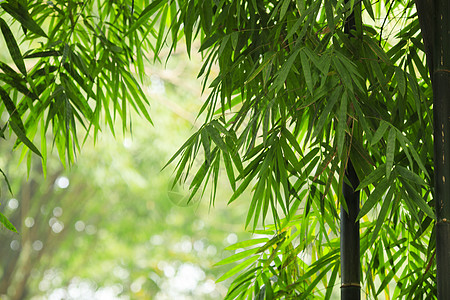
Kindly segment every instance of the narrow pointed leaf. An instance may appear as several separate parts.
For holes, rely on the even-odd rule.
[[[27,76],[27,73],[23,59],[23,58],[18,45],[10,29],[6,22],[1,17],[0,19],[0,24],[1,30],[5,39],[7,46],[8,49],[12,59],[13,59],[14,63],[23,75]]]
[[[11,222],[1,213],[0,214],[0,223],[5,226],[5,227],[11,231],[15,232],[16,234],[17,232],[17,230]]]
[[[386,178],[390,178],[389,177],[391,173],[394,161],[395,148],[396,134],[395,129],[391,128],[389,132],[388,139],[388,141],[386,153]]]
[[[382,196],[384,195],[390,184],[389,178],[385,178],[377,185],[363,205],[356,219],[358,220],[368,213],[378,202],[382,200]]]

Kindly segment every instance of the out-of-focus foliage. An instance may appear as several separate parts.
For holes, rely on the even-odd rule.
[[[192,129],[196,111],[202,104],[194,74],[198,58],[188,64],[184,55],[175,54],[171,62],[163,72],[160,67],[146,68],[150,76],[145,80],[149,95],[155,100],[152,109],[156,126],[151,127],[135,116],[132,137],[129,133],[115,141],[111,134],[103,134],[98,137],[95,147],[88,141],[74,166],[65,171],[56,158],[49,155],[47,178],[45,179],[39,162],[33,162],[28,181],[24,170],[17,167],[19,153],[10,154],[9,144],[2,144],[1,161],[10,178],[13,196],[5,190],[2,194],[2,211],[18,229],[19,235],[3,229],[0,233],[0,298],[5,299],[97,299],[223,299],[228,283],[214,283],[226,267],[213,267],[214,263],[225,257],[224,248],[243,236],[241,219],[245,216],[245,207],[229,210],[220,202],[213,210],[198,198],[186,206],[187,192],[180,186],[173,187],[170,181],[171,167],[161,172],[162,167],[184,138]],[[230,196],[230,190],[224,186],[219,193]]]

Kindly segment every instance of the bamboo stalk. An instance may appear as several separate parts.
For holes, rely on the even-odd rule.
[[[359,191],[354,192],[359,183],[359,181],[352,164],[349,159],[347,166],[346,175],[352,186],[350,186],[344,182],[343,187],[343,195],[348,209],[348,213],[341,204],[341,217],[340,221],[341,231],[340,245],[341,265],[341,299],[346,300],[355,300],[360,299],[360,228],[359,223],[356,219],[360,209],[360,195]]]
[[[437,0],[435,4],[433,59],[434,64],[433,77],[434,140],[435,176],[435,191],[436,215],[437,219],[436,228],[436,252],[437,274],[437,293],[438,299],[450,299],[450,186],[450,80],[450,0]]]
[[[342,190],[348,211],[345,210],[343,205],[341,205],[340,214],[340,227],[341,231],[340,244],[341,272],[341,300],[360,300],[360,287],[360,228],[359,221],[355,221],[360,209],[360,192],[355,190],[360,183],[350,159],[348,159],[345,175],[352,186],[349,186],[344,180]],[[344,33],[351,36],[351,30],[356,29],[354,10],[348,17],[345,22]],[[357,9],[358,5],[353,8]]]
[[[433,90],[434,138],[434,162],[436,221],[436,249],[437,279],[437,293],[438,299],[450,299],[450,193],[450,76],[450,17],[449,13],[450,5],[450,0],[415,0],[427,57],[428,66],[432,80]]]

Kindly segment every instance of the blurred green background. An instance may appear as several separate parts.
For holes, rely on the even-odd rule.
[[[249,238],[243,227],[246,212],[245,201],[226,207],[232,189],[226,185],[220,186],[214,206],[209,204],[209,194],[201,199],[195,198],[187,205],[187,187],[179,186],[172,187],[171,181],[173,165],[162,170],[163,166],[195,129],[196,113],[202,105],[201,84],[196,75],[201,65],[200,57],[193,56],[190,60],[183,54],[174,53],[166,66],[158,64],[148,68],[147,77],[143,81],[151,102],[150,113],[154,122],[153,126],[138,116],[132,115],[131,132],[123,132],[119,123],[115,134],[105,130],[94,145],[92,136],[87,138],[75,165],[65,170],[57,157],[49,158],[45,178],[40,160],[32,160],[29,175],[25,162],[21,162],[20,151],[10,152],[11,144],[4,140],[0,145],[0,165],[8,176],[13,194],[9,192],[5,180],[2,184],[0,211],[10,219],[20,233],[15,234],[2,227],[0,231],[0,299],[220,299],[225,295],[229,282],[214,282],[229,266],[214,267],[213,264],[230,255],[224,248],[240,239]]]

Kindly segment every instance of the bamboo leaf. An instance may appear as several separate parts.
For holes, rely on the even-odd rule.
[[[253,178],[253,176],[248,175],[237,189],[233,194],[228,203],[229,204],[236,200],[244,191],[247,187]]]
[[[227,279],[236,274],[250,265],[256,261],[259,257],[260,256],[252,256],[252,257],[244,261],[231,269],[224,274],[218,279],[217,278],[216,282],[221,282]]]
[[[394,161],[395,146],[396,136],[396,132],[394,128],[391,128],[389,132],[387,147],[386,154],[386,178],[390,178],[389,177],[391,173]]]
[[[242,248],[244,248],[256,245],[263,243],[265,243],[270,239],[266,238],[254,238],[256,239],[252,239],[236,243],[225,248],[225,250],[236,250]]]
[[[277,53],[278,52],[273,52],[275,53],[268,58],[261,64],[258,67],[249,77],[246,81],[245,84],[247,84],[253,80],[257,75],[271,63],[272,63],[272,60],[276,57]]]
[[[5,39],[6,44],[12,59],[17,67],[23,75],[27,76],[27,73],[23,59],[23,58],[18,45],[9,27],[5,21],[1,17],[0,19],[0,24],[1,30]]]
[[[395,77],[397,82],[398,88],[398,89],[403,97],[405,95],[407,86],[404,72],[401,68],[397,67],[395,67]]]
[[[0,169],[0,172],[3,176],[7,185],[8,189],[11,194],[13,194],[12,191],[9,181],[6,175],[2,169]],[[6,126],[5,127],[6,129]]]
[[[20,22],[20,24],[26,28],[34,33],[43,37],[48,37],[45,33],[35,21],[31,17],[28,12],[28,9],[24,8],[20,3],[14,0],[9,0],[11,1],[0,3],[1,7],[9,14],[15,19]]]
[[[0,86],[0,97],[5,105],[10,116],[9,124],[12,129],[15,133],[21,142],[25,144],[28,148],[41,157],[43,157],[39,151],[36,147],[27,137],[25,128],[14,104],[10,98],[7,92]]]
[[[135,31],[145,23],[149,21],[150,16],[156,12],[163,5],[168,2],[165,0],[154,0],[143,10],[135,22],[131,24],[130,28],[128,30],[125,35],[126,37]]]
[[[226,171],[229,181],[234,192],[236,189],[235,177],[234,173],[233,168],[231,161],[231,159],[228,153],[229,152],[222,152],[222,154]]]
[[[336,263],[334,267],[327,285],[327,289],[324,300],[325,299],[327,300],[331,298],[333,289],[339,269],[340,269],[340,265]]]
[[[324,109],[319,118],[314,130],[314,137],[318,136],[320,134],[323,127],[330,114],[339,98],[342,88],[340,85],[339,87],[335,89],[328,100],[327,104]]]
[[[239,252],[224,259],[214,264],[214,266],[216,266],[228,264],[238,261],[244,258],[254,254],[256,253],[257,248],[253,248],[253,249],[246,250]]]
[[[419,208],[432,219],[436,219],[435,213],[434,213],[432,208],[428,205],[422,197],[420,191],[418,191],[407,181],[401,179],[403,178],[400,178],[400,180],[406,189],[408,193],[408,194]]]
[[[5,226],[5,227],[11,231],[15,232],[16,234],[17,232],[17,230],[11,222],[0,212],[0,223]]]
[[[290,55],[288,59],[283,65],[277,74],[274,83],[271,87],[275,90],[275,92],[279,91],[282,87],[291,69],[293,64],[299,53],[301,49],[299,48],[296,50],[291,54]]]
[[[345,90],[341,98],[341,102],[339,111],[338,116],[339,122],[338,120],[337,135],[337,144],[338,156],[341,157],[343,152],[345,137],[345,131],[347,127],[347,93]]]
[[[309,62],[306,55],[304,51],[302,51],[300,52],[300,56],[303,72],[305,78],[306,84],[311,95],[313,95],[314,90],[312,77],[311,75],[311,71]]]
[[[363,205],[356,219],[358,220],[364,216],[375,206],[378,201],[382,200],[382,196],[384,195],[386,191],[389,187],[391,181],[387,178],[384,178],[375,188],[369,196],[368,198]]]
[[[412,182],[421,186],[427,186],[427,184],[420,176],[404,167],[399,165],[398,164],[395,168],[395,169],[399,174],[402,177]]]
[[[326,16],[328,23],[328,27],[332,33],[333,32],[334,32],[335,27],[334,20],[335,15],[334,17],[332,2],[331,0],[325,0],[325,10]]]
[[[382,206],[378,215],[376,218],[376,225],[374,230],[372,233],[372,237],[370,243],[370,247],[372,246],[378,236],[378,234],[380,230],[384,223],[390,204],[392,199],[394,188],[391,187],[388,192],[385,198],[384,198]]]
[[[385,164],[382,164],[374,170],[361,181],[356,190],[360,190],[368,186],[368,185],[376,183],[385,173]]]
[[[384,121],[381,121],[379,126],[377,130],[373,136],[371,143],[371,145],[375,145],[384,135],[384,134],[389,126],[389,123]]]

